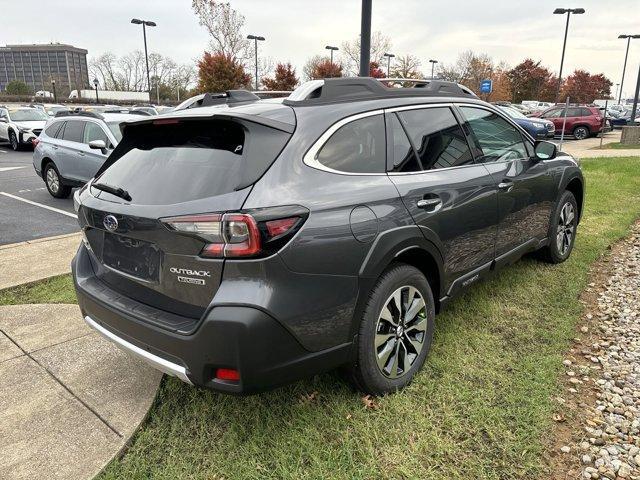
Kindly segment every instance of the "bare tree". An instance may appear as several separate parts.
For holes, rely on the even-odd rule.
[[[245,24],[245,17],[232,8],[229,3],[219,2],[212,0],[192,0],[192,8],[199,18],[199,22],[201,26],[205,27],[211,36],[210,45],[213,53],[222,53],[237,59],[243,62],[247,60],[249,43],[242,31]]]
[[[342,56],[343,60],[342,65],[348,75],[358,75],[360,67],[360,36],[350,42],[343,42],[342,47]],[[392,44],[390,38],[379,31],[372,33],[371,41],[370,62],[374,62],[379,64],[383,64],[382,60],[383,54],[391,50]]]
[[[390,75],[391,77],[410,78],[424,78],[424,75],[419,70],[421,63],[418,57],[410,54],[396,56]]]

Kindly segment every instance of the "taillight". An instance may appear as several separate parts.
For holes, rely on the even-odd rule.
[[[162,220],[167,225],[175,231],[198,237],[206,242],[199,256],[210,258],[227,258],[250,257],[269,252],[272,246],[269,242],[275,240],[272,244],[279,244],[282,239],[295,230],[301,220],[298,216],[258,222],[251,214],[243,213],[231,213],[227,214],[206,214],[167,218]],[[267,250],[263,251],[266,244]]]
[[[32,145],[34,148],[38,145],[40,141],[38,137],[32,139]]]

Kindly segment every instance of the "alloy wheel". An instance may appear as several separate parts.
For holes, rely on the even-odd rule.
[[[426,335],[427,323],[426,304],[422,295],[417,289],[411,286],[402,286],[393,292],[384,305],[377,321],[374,346],[377,364],[379,369],[384,376],[394,379],[405,375],[418,358],[423,347]]]
[[[47,171],[46,175],[46,179],[47,185],[52,193],[57,193],[60,187],[60,183],[59,178],[56,172],[52,166]]]
[[[563,256],[566,254],[570,247],[573,240],[575,227],[574,223],[575,217],[575,210],[573,204],[568,202],[563,205],[561,210],[558,222],[556,238],[558,252]]]
[[[579,140],[585,139],[588,135],[588,134],[587,130],[583,127],[578,127],[574,132],[574,137]]]

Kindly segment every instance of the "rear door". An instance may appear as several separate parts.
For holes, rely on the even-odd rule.
[[[96,176],[96,182],[125,190],[129,195],[128,199],[91,187],[82,200],[79,220],[93,253],[94,269],[98,277],[113,289],[145,304],[181,315],[199,318],[217,291],[221,278],[224,260],[206,255],[206,247],[222,234],[220,224],[213,215],[240,211],[254,182],[264,174],[289,139],[290,134],[267,126],[244,120],[205,119],[161,119],[127,126],[123,138]],[[181,221],[181,229],[174,227]]]
[[[81,170],[82,172],[82,163],[79,154],[83,139],[85,124],[87,122],[80,120],[67,120],[65,124],[61,139],[57,143],[57,151],[55,161],[57,167],[60,173],[64,178],[73,180],[82,181]]]
[[[485,166],[475,163],[464,132],[455,115],[451,105],[401,107],[386,112],[390,156],[389,176],[397,188],[406,207],[427,238],[437,243],[444,257],[445,291],[451,294],[487,273],[493,259],[497,226],[497,201],[494,181]]]
[[[467,122],[476,152],[476,161],[481,162],[493,176],[498,192],[498,229],[495,254],[497,263],[506,262],[519,258],[521,254],[538,246],[539,242],[547,237],[551,212],[557,191],[553,176],[548,163],[534,158],[533,146],[513,124],[493,110],[479,106],[461,105],[460,109]]]

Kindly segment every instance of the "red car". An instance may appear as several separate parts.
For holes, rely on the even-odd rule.
[[[577,106],[570,106],[567,110],[566,122],[564,132],[565,134],[572,134],[576,139],[580,140],[596,134],[602,130],[603,124],[603,118],[600,111],[597,107]],[[550,120],[554,123],[556,134],[561,133],[563,127],[565,106],[555,106],[543,111],[529,116],[532,117],[537,117]]]

